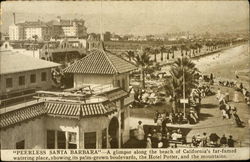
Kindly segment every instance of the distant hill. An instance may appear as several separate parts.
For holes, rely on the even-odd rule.
[[[201,32],[207,32],[213,33],[230,31],[241,30],[249,30],[249,19],[239,20],[225,20],[221,21],[211,20],[202,20],[196,21],[194,17],[194,22],[189,22],[189,20],[183,21],[178,21],[173,18],[165,21],[164,17],[159,17],[158,20],[147,20],[143,17],[127,17],[123,15],[117,15],[107,14],[102,16],[103,22],[103,31],[109,31],[121,34],[136,34],[140,35],[149,34],[157,34],[164,33],[185,31],[196,32],[200,33]],[[88,29],[88,32],[100,32],[100,16],[96,14],[67,14],[63,15],[60,15],[63,19],[76,18],[82,18],[86,21],[86,25]],[[42,21],[48,21],[55,18],[59,15],[54,14],[40,14],[16,13],[16,22],[25,21],[34,21],[38,19]],[[12,13],[4,12],[6,13],[2,13],[2,19],[1,32],[4,33],[8,32],[8,26],[13,23],[13,17]]]

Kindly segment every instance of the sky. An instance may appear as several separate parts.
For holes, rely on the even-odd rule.
[[[15,12],[17,14],[18,20],[25,20],[41,18],[42,20],[44,15],[53,15],[52,17],[58,15],[71,15],[70,18],[74,17],[78,18],[82,17],[86,20],[86,24],[89,32],[97,32],[101,30],[107,30],[122,34],[136,33],[143,34],[153,33],[152,34],[170,31],[177,31],[186,29],[189,30],[197,26],[205,26],[211,24],[221,23],[226,24],[234,21],[249,20],[249,5],[246,0],[238,1],[199,1],[194,1],[24,1],[9,1],[1,3],[2,13],[3,14]],[[2,19],[3,26],[9,25],[9,17],[7,17],[5,21],[4,15]],[[26,15],[22,17],[18,17],[18,13]]]

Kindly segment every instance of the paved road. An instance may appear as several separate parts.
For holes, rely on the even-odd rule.
[[[244,123],[245,127],[243,128],[236,127],[234,120],[230,119],[223,119],[220,111],[218,107],[218,102],[215,96],[211,96],[204,98],[202,101],[201,116],[201,120],[197,125],[193,126],[192,125],[192,129],[189,133],[188,136],[188,140],[191,140],[192,136],[198,134],[202,135],[203,132],[206,132],[208,134],[212,133],[216,133],[221,137],[224,133],[227,137],[231,134],[234,138],[234,139],[238,141],[237,146],[250,146],[250,122],[249,118],[250,114],[250,107],[246,105],[246,104],[243,100],[243,96],[241,96],[241,102],[239,103],[230,102],[228,103],[237,107],[238,114],[241,119]],[[234,91],[232,88],[228,88],[222,87],[222,92],[226,93],[226,90],[228,90],[230,95],[230,97],[232,100]]]
[[[170,124],[167,126],[186,127],[191,128],[191,130],[188,134],[187,137],[187,141],[190,142],[193,135],[198,135],[198,134],[202,135],[203,132],[206,132],[208,135],[212,133],[217,133],[220,137],[224,134],[225,134],[227,138],[229,135],[232,135],[234,139],[238,141],[239,142],[235,145],[243,147],[246,146],[250,147],[250,122],[249,118],[250,114],[250,107],[246,105],[246,104],[243,100],[243,96],[241,96],[241,103],[236,103],[230,102],[228,103],[237,107],[238,114],[241,119],[245,123],[245,127],[243,128],[236,127],[234,120],[230,119],[224,119],[223,121],[222,115],[220,111],[218,106],[218,102],[216,98],[216,96],[210,96],[208,97],[203,98],[202,102],[201,115],[201,119],[199,123],[195,125],[186,124],[182,125],[174,125]],[[152,118],[148,117],[146,117],[146,113],[144,118],[142,117],[139,118],[131,114],[132,116],[130,122],[131,129],[136,127],[138,125],[137,123],[140,119],[143,123],[144,124],[155,125]],[[225,93],[227,89],[229,92],[230,97],[232,100],[234,91],[232,88],[222,87],[221,86],[221,91]],[[214,91],[216,91],[217,87],[213,87]],[[144,111],[144,107],[139,110]]]

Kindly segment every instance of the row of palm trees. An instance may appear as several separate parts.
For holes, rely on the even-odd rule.
[[[184,76],[185,78],[185,96],[187,96],[188,97],[192,89],[197,87],[198,82],[197,81],[195,75],[199,72],[195,65],[189,58],[184,56],[184,57],[176,59],[172,65],[170,70],[171,78],[165,80],[165,85],[164,87],[167,93],[168,94],[172,96],[173,102],[172,101],[173,107],[173,111],[176,112],[180,99],[183,98],[183,88]],[[128,56],[131,58],[129,59],[134,61],[134,62],[138,67],[140,71],[140,75],[141,85],[142,88],[145,88],[145,74],[148,69],[151,68],[154,62],[150,56],[151,56],[151,52],[150,48],[145,48],[140,51],[141,52],[135,53],[131,51],[128,52]]]
[[[217,49],[230,46],[233,42],[232,40],[226,39],[224,40],[207,40],[192,42],[188,42],[181,44],[168,46],[164,45],[158,47],[152,46],[145,47],[145,51],[151,55],[155,56],[154,57],[154,62],[158,62],[157,57],[158,54],[160,54],[160,60],[163,61],[164,59],[164,55],[167,60],[169,60],[171,55],[172,60],[173,59],[175,59],[175,52],[180,50],[181,56],[191,57],[189,58],[194,57],[202,52],[202,49],[205,49],[205,51],[209,52],[217,50]],[[130,50],[126,52],[126,56],[131,62],[131,60],[135,55],[135,51]]]

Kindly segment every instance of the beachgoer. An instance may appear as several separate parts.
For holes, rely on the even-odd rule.
[[[237,142],[233,139],[232,135],[230,135],[228,141],[227,140],[228,147],[234,147],[234,143]]]
[[[226,147],[227,143],[227,137],[226,139],[225,135],[223,135],[220,140],[220,144],[224,147]]]
[[[140,120],[138,123],[137,132],[138,130],[137,139],[140,140],[144,140],[144,136],[145,134],[142,123]]]
[[[153,135],[149,134],[148,133],[147,140],[146,148],[152,148],[152,144],[151,137]]]

